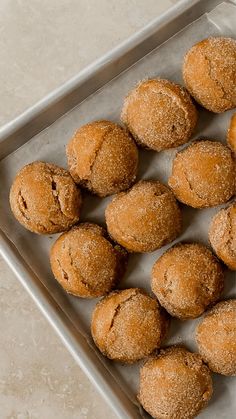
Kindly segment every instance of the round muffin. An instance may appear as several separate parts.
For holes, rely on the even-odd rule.
[[[183,70],[183,77],[186,87],[197,102],[210,111],[217,113],[223,112],[236,106],[236,40],[230,38],[218,37],[212,37],[203,40],[194,45],[187,53],[184,59]]]
[[[52,246],[50,256],[51,267],[54,275],[57,280],[67,292],[76,296],[86,298],[90,298],[102,296],[111,291],[122,277],[125,271],[127,262],[127,252],[119,246],[112,243],[107,236],[106,231],[101,227],[95,224],[89,223],[82,223],[69,231],[61,235]]]
[[[225,146],[219,142],[206,140],[202,140],[193,143],[182,151],[177,154],[173,162],[172,173],[168,183],[177,199],[185,204],[195,208],[200,208],[216,206],[226,202],[235,194],[235,163],[230,150]]]
[[[144,290],[135,288],[112,292],[101,300],[95,307],[92,317],[91,328],[92,336],[96,345],[103,354],[110,359],[127,363],[133,363],[150,354],[160,346],[161,342],[165,336],[168,326],[168,319],[156,300],[147,295]]]
[[[219,303],[210,310],[197,328],[196,339],[199,351],[203,358],[210,368],[213,371],[220,374],[234,376],[236,375],[236,299],[224,301]]]
[[[213,393],[211,375],[208,367],[204,364],[200,355],[189,351],[183,347],[176,347],[174,346],[160,351],[159,355],[148,360],[140,370],[140,381],[139,400],[145,410],[155,419],[193,419],[208,403]]]
[[[194,318],[200,316],[206,309],[210,305],[217,301],[223,289],[224,279],[223,268],[211,251],[204,245],[197,243],[186,243],[184,244],[178,244],[165,252],[155,263],[152,270],[152,290],[157,297],[161,305],[173,316],[182,319]]]
[[[231,118],[230,124],[227,133],[227,142],[229,146],[234,153],[236,153],[236,114],[235,112]]]
[[[209,234],[209,239],[212,247],[219,258],[232,270],[236,270],[236,203],[230,204],[230,206],[219,211],[213,218],[210,225]]]
[[[109,121],[102,120],[93,122],[83,126],[77,131],[67,146],[67,155],[69,170],[75,182],[99,196],[103,197],[125,190],[130,187],[136,178],[138,163],[138,151],[135,143],[127,131],[120,127],[119,125]]]
[[[153,79],[140,82],[129,94],[126,98],[123,107],[121,115],[121,120],[127,127],[139,144],[156,151],[159,151],[179,146],[187,142],[190,138],[196,125],[197,119],[197,111],[187,91],[179,85],[164,79]]]
[[[12,212],[18,221],[27,229],[35,233],[42,234],[51,234],[61,232],[67,230],[79,220],[81,201],[81,194],[74,182],[68,171],[53,164],[37,161],[23,167],[18,173],[15,178],[10,191],[10,204]]]
[[[141,181],[134,185],[130,190],[116,195],[106,208],[105,214],[108,231],[112,238],[131,252],[151,252],[161,247],[175,239],[180,234],[181,228],[181,215],[180,210],[172,192],[164,185],[157,181]]]

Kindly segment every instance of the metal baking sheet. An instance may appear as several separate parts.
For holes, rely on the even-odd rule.
[[[24,165],[36,159],[51,162],[66,167],[65,146],[76,129],[89,121],[99,119],[107,119],[118,121],[123,100],[128,91],[141,79],[159,76],[181,83],[181,66],[185,52],[196,42],[211,35],[220,35],[236,37],[236,2],[215,0],[184,0],[113,51],[95,63],[41,102],[0,130],[0,252],[57,332],[76,360],[120,418],[138,418],[146,415],[137,403],[138,372],[140,364],[125,366],[105,360],[95,348],[91,338],[89,329],[92,310],[98,300],[84,300],[67,295],[53,278],[48,261],[48,251],[57,236],[37,236],[27,231],[16,222],[11,213],[8,202],[9,189],[16,172]],[[209,407],[198,416],[203,419],[234,419],[236,409],[236,378],[214,375],[214,395]],[[130,256],[127,274],[120,284],[120,288],[136,286],[145,288],[150,293],[150,273],[153,262],[170,246],[166,246],[160,250],[149,254],[134,254]],[[141,150],[140,157],[139,178],[157,178],[166,184],[176,150],[159,153]],[[183,206],[184,228],[183,233],[178,240],[195,240],[207,243],[207,234],[209,221],[219,208],[196,210]],[[200,118],[194,138],[207,137],[225,142],[226,130],[232,112],[216,115],[200,110]],[[194,330],[199,320],[181,322],[173,319],[167,344],[184,342],[190,349],[196,349],[194,341]],[[104,209],[111,198],[101,199],[94,197],[87,197],[84,204],[82,219],[104,224]],[[236,296],[235,273],[227,273],[225,296]]]

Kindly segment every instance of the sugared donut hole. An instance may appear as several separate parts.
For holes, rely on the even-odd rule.
[[[181,214],[177,203],[172,193],[169,188],[157,181],[140,181],[127,191],[116,195],[106,208],[105,214],[108,231],[112,238],[123,246],[129,251],[134,252],[148,252],[153,251],[161,247],[175,239],[180,234],[181,228]]]
[[[127,262],[127,252],[119,246],[111,242],[111,241],[103,228],[95,224],[89,223],[82,223],[60,236],[53,245],[51,249],[50,258],[51,265],[54,276],[67,292],[79,297],[88,298],[93,298],[105,295],[113,289],[121,279],[125,271]]]
[[[148,148],[159,151],[179,146],[189,141],[195,127],[197,120],[197,111],[187,91],[179,85],[164,79],[151,79],[149,80],[141,81],[128,95],[125,99],[121,115],[122,120],[139,144]]]
[[[37,161],[23,167],[16,176],[11,187],[10,194],[10,203],[11,209],[15,217],[24,227],[33,232],[40,234],[49,234],[61,232],[67,230],[73,225],[79,221],[81,202],[81,195],[68,171],[53,164]]]
[[[193,143],[182,151],[178,152],[173,162],[171,175],[168,182],[173,192],[178,200],[192,207],[197,208],[212,207],[227,202],[235,193],[235,163],[230,149],[219,142],[207,140],[200,140]]]
[[[138,163],[138,151],[134,141],[127,131],[118,125],[109,121],[102,120],[93,122],[83,126],[78,130],[70,141],[67,146],[67,156],[69,169],[72,176],[76,183],[97,195],[103,197],[125,190],[131,186],[136,179]]]

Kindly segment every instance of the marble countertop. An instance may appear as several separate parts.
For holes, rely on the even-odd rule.
[[[176,0],[46,0],[1,0],[0,8],[0,126],[8,122],[75,74],[87,65],[136,31],[173,4]],[[21,286],[3,260],[0,259],[0,332],[1,336],[0,355],[0,419],[110,419],[117,417],[111,411],[66,350],[55,333]]]

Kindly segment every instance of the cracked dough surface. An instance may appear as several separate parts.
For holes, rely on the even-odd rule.
[[[134,141],[127,131],[120,127],[119,125],[109,121],[102,120],[93,122],[85,125],[81,127],[67,145],[67,155],[69,170],[75,182],[88,189],[93,193],[102,197],[113,194],[126,189],[135,181],[137,172],[138,162],[138,151]]]
[[[203,362],[199,354],[190,352],[183,347],[170,347],[160,351],[159,355],[146,361],[140,372],[140,381],[139,400],[146,411],[155,419],[193,419],[208,404],[213,392],[211,375],[209,369]]]
[[[112,243],[107,236],[105,230],[101,227],[95,224],[89,223],[82,223],[63,234],[59,237],[51,248],[50,257],[51,268],[55,277],[67,292],[79,297],[92,298],[104,295],[112,290],[121,279],[126,269],[127,257],[126,251],[119,246]]]
[[[198,243],[183,243],[172,247],[163,254],[155,263],[152,270],[152,290],[158,299],[161,305],[173,316],[182,319],[194,318],[200,316],[207,308],[218,300],[223,289],[224,279],[223,268],[217,259],[207,247]]]
[[[236,204],[235,201],[232,205],[219,211],[212,219],[209,231],[209,238],[211,245],[219,258],[232,270],[236,270]]]
[[[229,299],[231,300],[221,301],[216,305],[206,314],[204,318],[198,326],[196,332],[196,339],[199,351],[205,361],[211,370],[220,374],[236,376],[236,299]]]
[[[197,208],[212,207],[227,202],[235,193],[235,163],[231,151],[220,142],[207,140],[201,140],[193,143],[182,151],[177,154],[173,162],[172,169],[172,173],[169,179],[168,183],[178,200],[192,207]]]
[[[81,195],[68,171],[53,164],[37,161],[23,167],[18,173],[12,185],[10,192],[10,205],[13,213],[16,218],[24,227],[33,232],[40,234],[50,234],[65,231],[79,221],[81,202]]]
[[[197,102],[210,111],[217,113],[223,112],[229,109],[236,107],[236,40],[231,38],[217,37],[212,37],[203,40],[192,47],[185,56],[183,67],[183,76],[186,87]]]
[[[121,117],[122,122],[125,124],[138,143],[155,151],[159,151],[179,146],[187,142],[191,137],[197,121],[197,111],[187,91],[179,85],[164,79],[154,79],[150,80],[142,81],[128,94],[124,102]]]
[[[159,348],[160,344],[166,333],[168,325],[168,321],[166,315],[160,307],[157,300],[150,297],[144,290],[136,288],[131,288],[120,291],[116,291],[103,298],[96,306],[92,315],[91,332],[96,345],[104,355],[111,359],[123,362],[132,363],[152,353],[155,349]]]
[[[181,228],[181,213],[173,194],[168,187],[162,184],[158,181],[141,181],[135,184],[130,190],[116,195],[106,208],[105,214],[108,231],[113,239],[130,251],[137,252],[149,252],[159,248],[175,239],[180,234]]]

